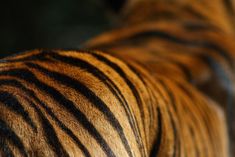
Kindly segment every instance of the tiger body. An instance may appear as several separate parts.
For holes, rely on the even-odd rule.
[[[78,157],[82,156],[137,157],[185,157],[229,157],[228,134],[224,112],[228,97],[233,93],[233,68],[234,56],[233,52],[235,48],[231,42],[232,36],[228,34],[232,31],[225,22],[215,22],[216,24],[198,19],[191,20],[191,16],[187,19],[188,14],[183,13],[178,16],[187,18],[179,22],[164,19],[157,21],[148,20],[139,23],[147,17],[127,18],[131,23],[93,39],[86,46],[90,49],[99,49],[90,51],[72,50],[35,50],[10,57],[1,60],[0,65],[0,152],[1,156],[41,156],[45,157],[60,156],[71,156]],[[157,7],[165,4],[155,2]],[[224,77],[218,76],[222,72]],[[221,89],[224,93],[218,93]],[[164,8],[168,9],[167,4]]]
[[[114,57],[100,52],[92,53],[77,51],[62,51],[48,52],[34,51],[24,56],[18,56],[6,60],[1,67],[1,100],[2,104],[1,108],[1,128],[6,128],[0,132],[5,134],[3,142],[9,148],[16,147],[12,153],[24,156],[31,153],[36,156],[149,156],[156,145],[156,155],[161,156],[226,156],[227,147],[225,124],[222,112],[212,101],[204,97],[186,82],[174,81],[163,75],[152,77],[149,72],[137,65],[130,65]],[[2,148],[4,154],[8,148]],[[3,131],[7,128],[7,133]]]

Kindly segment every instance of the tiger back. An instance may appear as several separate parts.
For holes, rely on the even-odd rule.
[[[176,7],[170,6],[168,2],[152,2],[146,1],[138,4],[124,18],[123,26],[91,40],[86,47],[91,50],[33,50],[14,56],[2,59],[0,63],[0,127],[0,156],[79,156],[139,157],[169,157],[173,156],[178,157],[188,156],[193,157],[225,157],[229,156],[226,120],[224,114],[228,101],[233,95],[233,65],[234,59],[232,39],[230,25],[220,13],[223,18],[206,20],[198,19],[190,11],[181,9],[184,5],[180,3],[175,3]],[[173,18],[166,18],[167,11],[172,12],[180,8],[180,12]],[[137,16],[142,9],[151,10],[142,16]],[[202,12],[198,7],[195,11]],[[219,94],[220,89],[225,93]],[[159,18],[160,14],[165,16]],[[222,71],[223,76],[219,77]]]

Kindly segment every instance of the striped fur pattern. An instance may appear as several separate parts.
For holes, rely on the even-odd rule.
[[[105,156],[113,157],[228,157],[229,155],[226,119],[224,113],[229,117],[228,107],[233,107],[234,57],[235,47],[233,46],[230,25],[226,20],[224,11],[219,12],[221,17],[216,21],[207,14],[201,14],[201,9],[181,9],[175,12],[179,8],[183,8],[189,4],[175,3],[155,2],[145,2],[136,5],[129,13],[125,13],[123,20],[127,21],[123,26],[91,40],[86,46],[93,51],[75,50],[33,50],[3,59],[0,62],[0,156],[7,157],[58,157],[71,157],[90,156],[101,157]],[[144,10],[149,10],[142,16],[137,16]]]
[[[235,156],[235,116],[234,118],[235,104],[234,85],[235,81],[234,74],[235,70],[234,63],[235,56],[234,37],[234,29],[232,24],[234,21],[227,17],[234,17],[226,6],[224,1],[217,0],[211,4],[209,1],[192,1],[186,0],[178,1],[164,2],[160,1],[151,1],[141,2],[131,9],[125,12],[123,20],[124,26],[112,31],[105,33],[90,41],[87,45],[95,49],[101,49],[122,58],[124,60],[133,60],[139,63],[150,71],[153,76],[163,75],[169,78],[177,80],[185,80],[198,89],[204,94],[215,100],[225,111],[229,128],[229,132],[231,147],[231,151]]]
[[[213,101],[202,95],[186,82],[173,81],[167,77],[159,75],[153,78],[144,68],[134,62],[127,63],[109,55],[100,52],[66,51],[56,51],[48,52],[36,50],[31,52],[2,60],[0,76],[1,89],[0,93],[1,111],[0,130],[2,143],[1,152],[2,156],[79,156],[143,156],[196,156],[221,157],[226,156],[227,151],[226,130],[223,114]]]

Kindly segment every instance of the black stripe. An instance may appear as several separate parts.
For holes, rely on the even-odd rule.
[[[35,104],[30,101],[29,100],[30,105],[35,109],[37,113],[42,125],[42,129],[46,138],[47,143],[48,143],[57,156],[69,157],[69,155],[63,147],[58,138],[54,128],[53,128],[52,124],[50,124],[49,120],[45,117],[41,111],[37,108]]]
[[[153,116],[153,112],[152,114],[153,111],[152,108],[154,108],[155,104],[153,104],[153,102],[152,97],[150,93],[151,93],[150,89],[147,85],[146,82],[142,76],[137,70],[138,69],[134,68],[131,64],[126,63],[126,64],[131,71],[132,69],[132,71],[138,78],[142,83],[147,91],[147,93],[150,97],[150,104],[147,104],[147,107],[149,114],[150,119],[149,128],[151,128],[152,121],[154,121],[152,117]],[[147,138],[148,134],[147,136],[147,132],[145,132],[145,134],[146,138]],[[132,61],[136,62],[138,65],[138,62],[134,60]],[[147,148],[148,147],[148,143],[147,143],[146,144]],[[146,142],[148,141],[146,139]]]
[[[228,12],[230,16],[234,16],[234,10],[232,0],[223,0],[224,6],[225,6],[225,10],[228,11]]]
[[[220,31],[219,28],[216,27],[212,25],[203,23],[193,22],[184,22],[182,25],[185,29],[189,31],[193,31],[195,33],[197,31]]]
[[[95,107],[105,115],[107,119],[110,123],[113,128],[117,131],[120,138],[129,156],[132,156],[132,153],[130,147],[126,138],[124,134],[123,129],[119,122],[111,111],[103,101],[93,92],[83,84],[77,80],[75,80],[75,79],[60,73],[51,71],[42,67],[39,65],[30,63],[26,63],[26,65],[30,67],[38,70],[48,76],[59,82],[68,86],[74,89],[86,97],[94,106]]]
[[[189,68],[185,65],[179,61],[169,58],[165,57],[159,56],[157,53],[153,53],[154,55],[158,55],[157,57],[159,58],[161,57],[166,60],[170,63],[172,63],[179,67],[181,71],[185,74],[186,78],[187,81],[191,83],[193,83],[194,80],[191,72]],[[185,55],[184,53],[183,55]]]
[[[207,111],[208,105],[207,102],[202,101],[199,103],[203,103],[204,105],[199,105],[195,106],[198,107],[198,112],[199,110],[201,114],[201,118],[204,120],[200,121],[203,123],[206,130],[206,132],[204,132],[204,134],[207,133],[207,137],[209,137],[209,142],[215,151],[216,152],[214,153],[215,154],[219,153],[217,152],[216,151],[218,150],[217,143],[215,141],[216,137],[216,133],[214,132],[217,131],[212,129],[209,127],[214,125],[209,125],[207,124],[212,124],[214,121],[211,120],[211,114],[208,113],[211,113]],[[193,102],[193,95],[192,91],[188,91],[188,92],[191,96]],[[180,84],[177,85],[179,86],[185,91],[186,89]],[[204,107],[203,109],[202,107],[204,106]],[[206,107],[207,107],[206,110],[205,108]]]
[[[233,61],[231,57],[230,57],[228,52],[222,48],[217,44],[207,41],[200,39],[202,40],[188,40],[178,37],[174,36],[171,34],[161,31],[156,30],[154,31],[148,31],[139,33],[134,35],[127,39],[131,40],[134,39],[139,39],[149,37],[155,37],[159,38],[180,44],[187,46],[194,47],[201,47],[213,50],[218,53],[218,54],[226,59],[229,63],[232,68],[233,62]]]
[[[215,74],[217,79],[219,80],[219,82],[222,86],[226,92],[222,94],[225,94],[225,98],[222,100],[225,102],[225,106],[227,123],[231,125],[234,120],[234,104],[233,91],[232,86],[233,88],[233,82],[226,72],[223,66],[217,61],[212,57],[202,53],[203,54],[196,56],[198,57],[206,63]],[[211,97],[218,102],[221,103],[219,99],[218,101],[218,98],[210,96],[206,91],[203,91],[205,94]],[[230,125],[228,125],[228,130],[230,135],[232,135],[232,126]]]
[[[190,116],[190,117],[194,123],[195,122],[202,123],[202,121],[207,129],[209,123],[210,124],[212,123],[208,122],[207,118],[204,117],[203,113],[204,109],[201,109],[199,104],[198,106],[195,100],[194,101],[195,97],[193,95],[191,90],[187,90],[187,88],[183,85],[179,83],[175,84],[183,91],[181,92],[184,92],[185,97],[188,96],[188,97],[194,105],[195,108],[197,108],[201,115],[199,116],[204,120],[200,121],[196,120],[198,119],[198,115],[192,114]],[[201,134],[205,134],[205,132],[201,131],[198,127],[196,131],[198,135],[200,131]],[[207,157],[209,153],[208,152],[208,148],[207,150],[205,145],[204,147],[205,147],[203,151],[207,154],[206,155]],[[190,113],[193,113],[193,111],[187,110],[189,109],[185,107],[186,112]],[[209,130],[208,133],[208,137],[211,136],[212,133]],[[204,144],[203,141],[202,144]]]
[[[186,6],[181,9],[183,9],[188,13],[189,13],[195,17],[199,18],[197,19],[205,20],[206,18],[206,17],[202,15],[202,14],[197,11],[199,10],[196,10],[190,6],[188,5],[186,5]]]
[[[165,10],[155,13],[150,14],[152,15],[147,15],[149,16],[144,18],[142,22],[146,21],[146,22],[163,19],[166,21],[166,20],[170,21],[168,20],[179,20],[179,19],[178,15],[174,12],[171,11],[173,10]]]
[[[52,126],[46,118],[41,115],[40,116],[42,123],[44,129],[43,129],[48,140],[48,142],[52,147],[54,152],[58,155],[62,155],[66,157],[68,157],[68,155],[61,145]],[[31,119],[29,117],[27,112],[25,112],[23,108],[16,98],[11,94],[7,92],[0,91],[0,101],[2,102],[8,106],[14,111],[21,115],[29,124],[33,123]],[[35,128],[37,127],[33,124]]]
[[[168,108],[168,113],[170,117],[171,124],[173,128],[174,140],[173,153],[173,157],[177,157],[176,156],[177,149],[178,151],[178,155],[177,156],[181,156],[180,153],[180,147],[181,147],[178,135],[177,136],[177,131],[176,127],[175,122],[173,119],[171,112],[170,112]]]
[[[167,110],[170,117],[172,128],[173,126],[173,131],[175,142],[174,147],[174,151],[173,156],[175,157],[176,155],[176,146],[180,147],[180,145],[181,145],[177,135],[177,132],[175,124],[172,118],[172,115],[169,110]],[[158,151],[160,146],[160,142],[162,141],[157,141],[162,139],[156,139],[155,142],[153,149],[151,151],[150,156],[152,157],[157,156]],[[170,97],[171,101],[171,104],[173,104],[173,108],[175,109],[176,112],[176,107],[175,103],[172,102],[175,102],[173,98],[173,96],[165,84],[162,80],[159,80],[160,84],[162,84],[163,85],[165,90],[167,90],[167,92],[171,98]],[[158,116],[158,120],[162,118],[160,117],[159,117],[161,113],[160,114],[160,110],[161,109],[157,108]],[[161,95],[161,96],[165,102],[166,105],[167,103],[167,101],[165,100],[163,95]],[[162,134],[162,132],[158,132],[158,134]],[[161,93],[158,89],[158,93],[161,94]],[[158,135],[157,138],[160,136],[161,138],[161,135]],[[158,122],[161,123],[161,121]],[[157,128],[160,129],[162,128]],[[177,142],[177,146],[176,144]]]
[[[46,112],[57,124],[68,136],[74,140],[76,145],[80,148],[83,154],[87,157],[92,157],[87,149],[80,141],[73,132],[60,121],[55,115],[52,110],[48,107],[50,105],[45,104],[37,97],[33,91],[29,89],[24,86],[19,82],[17,80],[9,79],[0,79],[0,85],[6,85],[14,87],[16,87],[27,93],[28,97],[29,96],[36,101],[38,105],[42,106]],[[29,103],[33,106],[33,105],[31,100],[28,100]],[[34,106],[36,106],[35,104]]]
[[[162,138],[162,115],[159,107],[158,106],[157,111],[158,117],[157,115],[158,124],[157,122],[158,127],[157,131],[158,131],[156,138],[154,142],[153,147],[150,154],[150,157],[157,157],[159,152],[161,142]]]
[[[53,128],[53,127],[43,114],[32,101],[28,100],[31,105],[32,106],[34,107],[38,114],[40,118],[43,125],[44,131],[47,138],[48,143],[52,146],[53,150],[58,156],[69,157],[68,153],[66,151],[61,144]],[[90,157],[91,156],[85,147],[81,144],[79,140],[76,140],[76,143],[82,151],[83,153],[86,157]],[[59,127],[63,129],[68,135],[74,139],[77,139],[75,135],[67,128],[61,123],[59,123]],[[59,120],[57,118],[57,125]],[[55,119],[54,117],[53,120]]]
[[[109,60],[103,56],[95,53],[92,53],[93,56],[99,60],[103,62],[115,70],[124,80],[128,86],[131,90],[137,102],[139,109],[140,109],[141,117],[143,125],[144,127],[145,125],[144,121],[145,117],[143,110],[143,106],[140,95],[139,95],[138,91],[135,86],[129,79],[125,72],[124,73],[123,69],[113,62]]]
[[[233,61],[228,52],[217,44],[212,42],[207,41],[202,39],[198,40],[188,40],[178,37],[175,36],[166,32],[158,30],[145,30],[147,31],[136,33],[138,34],[134,34],[129,37],[119,41],[115,41],[112,43],[108,43],[103,45],[99,45],[98,49],[99,48],[103,48],[105,49],[109,47],[127,43],[131,41],[132,43],[135,42],[139,41],[143,42],[143,39],[148,38],[158,38],[172,42],[179,44],[181,44],[187,47],[199,47],[208,49],[212,50],[217,53],[221,56],[227,60],[230,66],[233,67]]]
[[[20,139],[10,127],[1,119],[0,120],[0,141],[4,141],[7,140],[13,144],[16,148],[18,148],[19,151],[23,157],[27,157],[28,156],[26,152],[26,150],[21,140]]]
[[[3,157],[14,157],[14,155],[12,151],[9,147],[7,143],[6,144],[5,139],[0,139],[0,153],[2,156]]]
[[[172,126],[173,130],[174,140],[173,153],[173,157],[176,157],[176,151],[178,150],[178,154],[180,157],[180,151],[181,143],[179,137],[178,139],[177,131],[178,131],[176,127],[175,122],[173,119],[172,112],[170,111],[168,105],[167,107],[167,112],[170,118],[170,122]],[[165,89],[165,91],[168,95],[169,96],[169,100],[170,102],[167,101],[164,97],[160,91],[159,89],[158,92],[160,95],[161,93],[161,98],[163,98],[163,99],[165,103],[165,104],[172,105],[176,114],[176,116],[178,116],[178,112],[177,111],[175,99],[172,93],[163,80],[158,80],[159,84]],[[177,149],[177,147],[178,147],[180,148]],[[168,104],[169,103],[171,104]]]
[[[141,116],[142,123],[144,127],[144,131],[145,129],[145,121],[144,123],[145,116],[143,111],[143,106],[140,95],[139,95],[138,91],[133,83],[131,82],[126,74],[120,66],[109,60],[103,56],[99,54],[95,53],[92,53],[90,54],[99,60],[103,62],[107,65],[111,67],[113,69],[123,78],[125,82],[128,86],[129,88],[132,92],[137,102]],[[127,63],[126,65],[128,66]],[[146,134],[145,131],[144,133]],[[143,153],[142,155],[144,155]]]
[[[177,132],[178,131],[176,127],[175,120],[174,122],[172,114],[168,107],[167,106],[167,111],[170,118],[170,122],[172,126],[173,130],[174,140],[173,153],[173,157],[177,157],[176,156],[176,153],[178,149],[178,154],[177,156],[181,156],[180,153],[180,147],[181,147],[179,139]],[[176,106],[174,98],[171,92],[166,92],[171,95],[169,95],[170,97],[170,104],[173,104],[171,105]],[[177,113],[178,113],[176,110],[174,111]]]
[[[170,103],[170,105],[172,105],[174,109],[174,110],[177,114],[177,110],[176,103],[174,97],[172,93],[168,87],[165,83],[164,81],[160,80],[158,80],[160,85],[165,89],[165,91],[169,97]],[[162,97],[164,97],[163,94]],[[167,104],[167,101],[166,102]]]
[[[138,124],[136,121],[135,115],[133,115],[131,111],[127,102],[122,93],[119,89],[109,77],[104,74],[104,73],[94,66],[87,62],[78,58],[68,57],[59,55],[55,53],[50,53],[50,57],[52,57],[52,58],[68,64],[71,65],[78,67],[93,75],[106,85],[121,104],[124,109],[128,119],[129,123],[134,134],[137,142],[140,149],[143,149],[143,144],[141,143],[140,130]]]
[[[193,80],[193,77],[190,70],[187,66],[180,62],[176,60],[162,56],[161,57],[158,53],[154,52],[151,52],[151,54],[152,54],[158,58],[163,58],[163,59],[168,61],[170,63],[174,64],[179,67],[181,71],[185,74],[187,81],[191,82],[192,84]],[[141,63],[137,61],[135,61],[135,62],[143,67],[145,67],[145,69],[149,69],[146,67]],[[157,63],[156,61],[153,63]],[[183,55],[185,55],[184,53]],[[142,78],[141,80],[143,80]]]
[[[37,131],[37,128],[35,124],[29,115],[29,114],[20,103],[15,96],[5,91],[0,91],[0,102],[13,112],[21,116],[27,123],[27,124],[31,126],[34,131]]]
[[[194,130],[190,125],[189,127],[189,131],[192,138],[192,140],[194,144],[194,148],[196,155],[194,156],[199,156],[200,152],[199,154],[199,149],[197,143],[196,144],[196,139]]]
[[[4,71],[0,72],[0,75],[7,76],[14,76],[24,80],[30,83],[35,85],[38,88],[46,93],[56,101],[57,101],[59,105],[60,105],[72,114],[74,115],[74,116],[77,120],[94,138],[101,147],[106,154],[106,155],[111,157],[115,157],[114,153],[113,152],[107,143],[100,134],[97,130],[93,125],[94,124],[90,123],[85,114],[81,112],[78,108],[76,108],[74,103],[71,101],[67,99],[67,98],[54,88],[38,80],[34,74],[28,70],[26,69],[13,69],[15,70]],[[85,93],[88,94],[90,93]]]
[[[170,19],[179,21],[181,17],[182,18],[185,18],[185,14],[191,14],[189,15],[194,17],[190,17],[190,19],[195,18],[199,20],[205,20],[206,18],[205,16],[193,8],[189,6],[185,5],[183,8],[182,5],[176,2],[175,4],[173,1],[172,1],[170,5],[173,7],[169,8],[168,8],[161,7],[161,9],[155,7],[157,3],[152,3],[154,4],[150,6],[148,5],[147,7],[149,8],[147,9],[151,11],[151,14],[147,14],[147,17],[145,14],[145,18],[140,22],[147,21],[156,21],[160,19],[168,20]],[[129,15],[133,15],[133,13],[133,12],[130,12]],[[139,13],[139,11],[135,11],[134,13]],[[175,10],[172,8],[181,8],[179,9],[175,9]],[[127,22],[128,15],[127,18],[123,20],[126,20]],[[163,10],[162,8],[163,8],[165,9]],[[168,5],[170,4],[165,4]],[[146,5],[145,8],[146,9]]]
[[[178,66],[183,72],[185,75],[188,82],[193,83],[194,80],[191,72],[189,68],[185,65],[184,64],[177,61],[172,60],[169,62],[172,62]]]
[[[138,91],[133,83],[131,82],[126,74],[118,65],[111,61],[106,58],[105,57],[98,54],[93,53],[92,55],[98,59],[99,60],[105,63],[109,66],[113,68],[125,81],[128,86],[131,90],[136,99],[140,109],[142,117],[144,120],[144,115],[142,111],[143,111],[143,105],[139,94]]]

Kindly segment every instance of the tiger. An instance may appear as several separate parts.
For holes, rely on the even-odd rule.
[[[160,0],[131,0],[122,7],[118,19],[120,24],[114,28],[86,42],[81,50],[71,49],[35,49],[4,58],[0,60],[0,155],[4,157],[78,157],[82,156],[91,157],[187,157],[230,157],[230,141],[233,137],[233,129],[229,123],[233,123],[234,74],[235,48],[233,44],[233,18],[231,9],[227,11],[228,5],[223,1],[215,0],[212,5],[211,1],[179,0],[166,1]]]

